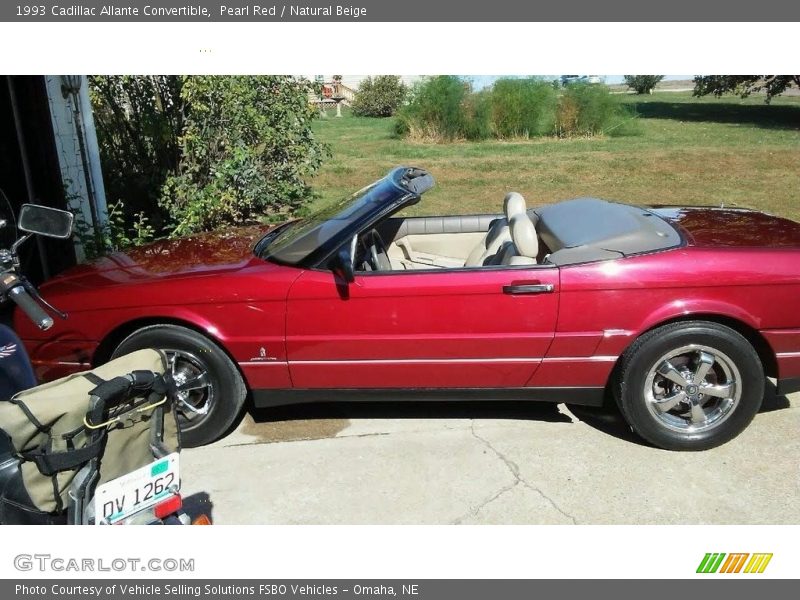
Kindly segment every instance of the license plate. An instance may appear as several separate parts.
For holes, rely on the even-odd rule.
[[[94,501],[96,524],[114,524],[140,511],[150,507],[176,493],[180,489],[179,466],[179,453],[173,453],[123,476],[105,483],[96,489]]]

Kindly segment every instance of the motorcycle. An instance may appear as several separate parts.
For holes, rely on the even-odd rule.
[[[211,524],[204,514],[193,520],[184,512],[180,491],[178,430],[173,410],[176,393],[163,354],[155,350],[140,351],[86,373],[38,386],[32,364],[20,339],[12,329],[0,323],[0,418],[14,425],[7,430],[0,421],[0,524]],[[65,240],[72,235],[73,213],[27,203],[20,208],[17,230],[24,233],[8,248],[0,248],[0,303],[10,301],[43,331],[54,326],[53,314],[65,320],[68,316],[49,304],[21,272],[18,248],[34,235]],[[51,486],[40,500],[42,481]],[[46,421],[32,406],[44,406]],[[0,230],[9,224],[0,219]],[[54,401],[46,395],[56,393]]]

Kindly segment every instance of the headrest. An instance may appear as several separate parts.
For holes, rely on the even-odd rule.
[[[525,200],[523,196],[516,192],[509,192],[504,199],[503,209],[506,217],[509,221],[514,215],[518,214],[525,213],[527,209]]]
[[[510,223],[511,235],[513,243],[516,248],[518,255],[524,256],[535,259],[538,255],[538,241],[535,227],[527,214],[523,213],[512,216]]]

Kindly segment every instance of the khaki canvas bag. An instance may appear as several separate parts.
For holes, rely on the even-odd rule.
[[[9,437],[22,463],[20,469],[24,486],[35,509],[47,513],[60,512],[66,509],[68,489],[78,469],[96,458],[99,471],[99,484],[119,477],[179,449],[178,426],[173,403],[164,380],[157,377],[158,385],[150,389],[133,389],[124,394],[114,394],[126,383],[125,376],[135,371],[150,371],[163,376],[167,370],[167,359],[162,351],[147,349],[128,354],[90,371],[75,374],[16,394],[10,401],[0,402],[0,427]]]

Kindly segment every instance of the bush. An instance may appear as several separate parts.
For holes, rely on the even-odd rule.
[[[101,76],[90,76],[89,86],[108,201],[111,211],[108,227],[99,235],[86,231],[95,251],[140,244],[153,237],[204,230],[248,220],[265,210],[281,213],[292,212],[309,192],[303,180],[316,172],[327,150],[314,138],[309,125],[317,113],[307,104],[311,83],[289,77]]]
[[[181,97],[184,107],[184,129],[180,139],[181,158],[177,173],[168,177],[163,187],[159,204],[168,211],[172,221],[170,235],[179,235],[248,221],[266,211],[289,213],[297,209],[310,192],[304,178],[314,175],[327,153],[326,147],[315,139],[310,125],[316,113],[309,103],[310,83],[285,76],[190,76],[183,82]]]
[[[638,94],[650,94],[659,82],[664,79],[664,75],[625,75],[624,80],[628,87],[633,90]]]
[[[123,204],[121,200],[107,206],[107,221],[98,227],[93,226],[86,218],[82,210],[74,211],[74,224],[73,228],[74,236],[80,243],[86,258],[91,260],[113,251],[121,250],[128,247],[146,245],[155,239],[155,229],[150,219],[143,211],[133,214],[132,218],[126,218]],[[71,202],[76,197],[67,195]]]
[[[400,110],[397,127],[399,133],[420,139],[450,140],[464,137],[466,119],[463,103],[469,90],[464,82],[455,76],[436,76],[418,83],[412,91],[409,104]]]
[[[463,101],[463,105],[465,116],[463,127],[463,137],[469,140],[483,140],[492,137],[493,133],[491,120],[492,110],[492,93],[488,90],[484,90],[479,92],[467,94]]]
[[[455,76],[441,76],[429,79],[412,88],[410,103],[399,111],[395,129],[398,134],[422,140],[449,141],[458,139],[481,140],[493,137],[500,139],[554,135],[562,137],[604,135],[628,135],[636,133],[635,115],[624,107],[605,85],[574,83],[566,87],[561,94],[551,83],[535,79],[501,79],[490,89],[474,93],[465,82]]]
[[[579,83],[573,83],[565,89],[558,106],[556,122],[556,134],[561,137],[582,136],[593,136],[605,133],[620,134],[619,130],[624,122],[635,117],[623,107],[618,98],[611,94],[609,89],[602,85]]]
[[[128,227],[132,227],[137,219],[136,215],[144,211],[158,227],[165,226],[169,216],[158,209],[158,201],[162,186],[167,177],[176,171],[180,159],[179,138],[183,128],[183,108],[180,95],[183,78],[178,76],[126,76],[88,76],[88,88],[91,101],[107,199],[119,209],[115,216]]]
[[[398,111],[398,119],[396,125],[396,133],[413,138],[438,141],[450,141],[460,139],[485,139],[491,135],[490,116],[491,112],[487,94],[473,94],[469,83],[456,76],[437,76],[425,80],[415,85],[411,90],[408,104]]]
[[[398,76],[392,75],[380,75],[373,78],[368,76],[361,84],[352,105],[353,114],[357,116],[374,117],[388,117],[393,115],[404,99],[407,89]]]
[[[496,82],[491,93],[492,121],[497,136],[502,138],[525,137],[548,135],[554,130],[558,100],[556,90],[551,83],[531,78],[532,79],[501,79]]]

